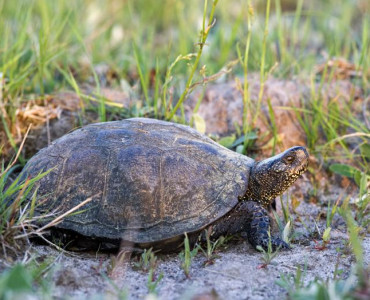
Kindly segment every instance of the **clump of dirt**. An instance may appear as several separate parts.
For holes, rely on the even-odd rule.
[[[23,154],[26,158],[30,157],[43,148],[47,146],[54,140],[81,126],[92,123],[99,122],[99,116],[98,109],[99,101],[104,101],[107,111],[111,111],[112,107],[117,107],[121,109],[129,109],[134,105],[138,105],[139,101],[131,97],[130,93],[118,89],[106,88],[101,88],[98,95],[94,94],[94,89],[90,86],[85,86],[81,91],[81,95],[71,91],[64,91],[49,95],[42,99],[30,100],[21,104],[17,109],[15,115],[15,120],[9,128],[12,135],[13,140],[16,145],[20,145],[29,126],[32,125],[30,132],[25,142],[23,150]],[[2,156],[7,162],[14,154],[14,149],[11,142],[8,138],[3,127],[0,126],[0,133],[2,150]]]
[[[293,80],[283,80],[271,77],[265,82],[260,115],[255,126],[258,130],[259,136],[256,147],[266,153],[270,154],[272,144],[268,142],[273,138],[273,122],[269,111],[268,102],[270,102],[273,111],[275,126],[277,130],[278,141],[276,150],[281,151],[295,145],[307,146],[306,133],[300,123],[303,109],[314,112],[311,106],[313,93],[310,83]],[[204,119],[206,126],[206,133],[221,136],[226,136],[236,132],[236,126],[242,129],[243,115],[243,97],[240,84],[244,80],[238,80],[225,83],[210,85],[206,88],[202,101],[197,111],[198,115]],[[328,112],[335,104],[339,110],[349,106],[352,112],[362,120],[370,117],[369,110],[363,110],[363,91],[348,80],[339,80],[329,83],[325,83],[321,88],[319,84],[314,86],[315,97],[322,99],[323,111]],[[259,76],[254,74],[248,77],[252,114],[256,114],[255,110],[257,106],[260,84]],[[188,119],[192,118],[192,113],[203,91],[198,90],[189,99],[185,107]],[[322,132],[321,134],[322,141],[324,138]]]
[[[351,63],[343,58],[331,58],[324,63],[316,66],[315,70],[316,74],[321,74],[319,75],[325,76],[326,79],[330,79],[330,78],[335,80],[342,79],[357,78],[355,77],[361,78],[363,75],[363,70],[358,68],[355,64]]]

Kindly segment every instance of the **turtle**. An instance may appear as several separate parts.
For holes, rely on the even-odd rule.
[[[49,171],[38,181],[36,211],[40,216],[52,212],[62,214],[91,198],[79,211],[66,217],[52,228],[54,232],[68,232],[69,237],[73,236],[88,248],[97,243],[119,247],[123,242],[139,249],[152,247],[157,250],[172,251],[181,247],[186,232],[192,242],[206,229],[211,230],[214,240],[223,235],[241,233],[255,248],[259,245],[266,249],[270,241],[273,248],[290,248],[281,238],[269,235],[270,226],[269,205],[299,178],[308,166],[308,153],[304,147],[296,146],[265,160],[258,161],[224,147],[189,126],[148,118],[133,118],[123,120],[91,124],[75,130],[61,137],[39,152],[28,161],[21,173],[23,179],[33,177],[43,172]]]

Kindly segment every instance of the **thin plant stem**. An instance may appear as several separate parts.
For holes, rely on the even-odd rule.
[[[263,42],[261,58],[260,73],[260,86],[258,98],[256,111],[253,118],[252,123],[254,125],[259,115],[261,106],[264,88],[265,80],[266,80],[265,71],[265,61],[267,44],[268,28],[269,21],[270,5],[270,0],[267,0],[266,9],[265,24]]]
[[[2,172],[0,173],[0,177],[4,175],[3,174],[7,173],[14,165],[18,159],[21,152],[24,146],[24,144],[31,128],[32,128],[32,124],[29,125],[24,137],[18,150],[15,158],[12,162],[12,163],[8,165],[6,169]]]
[[[247,152],[246,151],[247,145],[247,134],[249,130],[249,123],[247,118],[248,116],[248,112],[250,105],[249,83],[248,80],[248,64],[250,45],[251,38],[252,32],[252,19],[254,15],[253,8],[249,0],[247,2],[248,17],[247,18],[247,25],[248,31],[246,45],[244,54],[243,67],[244,76],[243,97],[243,132],[245,136],[244,146],[243,149],[243,153]]]
[[[203,26],[200,39],[198,52],[190,74],[186,83],[185,89],[184,90],[175,106],[169,114],[166,119],[171,120],[173,116],[174,116],[178,109],[182,104],[188,94],[194,75],[196,71],[202,54],[203,48],[204,46],[211,28],[213,27],[215,23],[215,19],[213,18],[216,6],[218,2],[218,0],[214,0],[213,2],[212,9],[211,11],[207,28],[205,28],[205,22],[207,6],[207,0],[205,0],[203,20]]]

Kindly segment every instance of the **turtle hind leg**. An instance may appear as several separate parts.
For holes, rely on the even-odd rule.
[[[246,201],[243,206],[246,211],[248,217],[248,221],[246,223],[246,230],[248,237],[249,242],[256,248],[260,246],[267,251],[269,243],[271,239],[272,250],[275,250],[279,248],[284,249],[290,249],[289,245],[282,240],[278,237],[273,237],[269,235],[270,227],[270,219],[267,210],[260,205],[256,202],[252,201]]]

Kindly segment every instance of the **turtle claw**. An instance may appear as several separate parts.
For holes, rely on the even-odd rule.
[[[278,238],[271,238],[271,245],[272,251],[285,250],[291,250],[291,247],[285,242],[282,239]],[[265,251],[268,251],[269,244],[269,240],[266,236],[266,238],[262,238],[256,243],[255,241],[251,241],[251,242],[255,247],[257,250],[258,248],[256,247],[261,246]]]
[[[275,238],[271,240],[272,249],[275,251],[278,249],[285,250],[291,250],[292,248],[286,242],[279,238]]]

